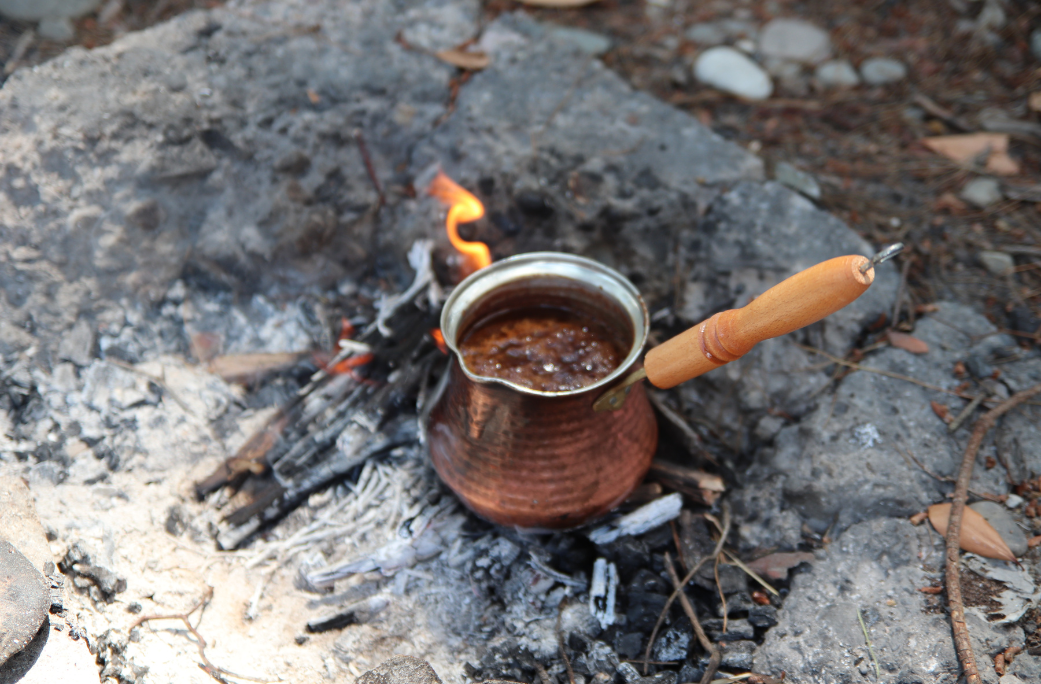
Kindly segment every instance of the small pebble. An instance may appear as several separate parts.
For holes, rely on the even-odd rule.
[[[860,79],[856,71],[850,62],[846,60],[830,60],[819,65],[816,70],[815,75],[818,82],[822,86],[836,88],[847,88],[859,85]]]
[[[1013,494],[1009,494],[1006,499],[1004,503],[1008,508],[1013,509],[1017,508],[1023,504],[1024,500],[1023,498],[1017,495]]]
[[[808,197],[815,200],[819,200],[821,196],[821,189],[814,177],[810,174],[800,170],[786,162],[778,162],[774,171],[774,177],[776,181],[799,192]]]
[[[547,31],[552,37],[572,45],[585,54],[593,56],[600,56],[604,54],[611,48],[612,42],[608,37],[598,33],[582,29],[553,25],[547,25]]]
[[[816,64],[828,58],[831,53],[831,42],[827,33],[811,23],[796,19],[782,19],[771,20],[763,29],[759,42],[759,51],[765,57],[810,64]]]
[[[723,91],[752,100],[767,99],[774,89],[771,79],[761,67],[741,52],[729,47],[721,46],[710,49],[700,54],[694,66],[694,75],[699,81]]]
[[[907,67],[898,60],[890,58],[869,58],[861,64],[860,71],[862,79],[870,85],[883,85],[897,82],[903,80],[907,75]]]
[[[1003,276],[1012,272],[1015,265],[1012,256],[1004,252],[992,251],[981,251],[979,254],[980,261],[991,274],[998,276]]]
[[[971,180],[964,186],[959,196],[963,200],[971,204],[980,208],[985,208],[1001,200],[1003,196],[1000,184],[997,180],[992,178],[983,177]]]
[[[1027,537],[1019,527],[1003,505],[992,501],[979,501],[968,506],[986,519],[989,524],[999,533],[1015,556],[1019,557],[1025,554],[1028,549]]]

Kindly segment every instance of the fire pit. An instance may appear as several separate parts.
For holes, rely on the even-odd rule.
[[[925,680],[954,665],[946,624],[923,611],[932,542],[900,518],[942,498],[944,485],[907,464],[901,445],[933,473],[947,473],[957,442],[929,421],[931,390],[860,372],[838,382],[806,347],[842,355],[892,303],[897,278],[888,264],[862,298],[796,337],[767,340],[736,362],[670,393],[647,392],[662,435],[649,476],[612,517],[582,530],[539,534],[494,526],[469,513],[436,477],[420,442],[446,358],[438,346],[440,289],[469,269],[439,230],[445,208],[422,191],[435,162],[485,204],[485,217],[458,229],[464,242],[483,241],[494,260],[537,250],[579,254],[622,273],[647,301],[652,342],[659,343],[722,310],[739,308],[786,278],[838,254],[872,255],[877,250],[806,200],[762,179],[762,162],[683,114],[638,92],[522,15],[506,15],[478,31],[477,4],[449,0],[399,11],[385,3],[245,5],[187,15],[89,54],[79,51],[9,80],[3,91],[2,259],[2,474],[27,478],[64,584],[50,636],[74,634],[110,681],[203,682],[217,677],[316,682],[356,677],[400,652],[426,659],[445,681],[689,682],[699,679],[711,661],[672,595],[666,551],[682,575],[696,568],[689,596],[725,672],[756,671],[801,682],[871,663],[841,632],[812,652],[791,645],[800,631],[855,625],[859,607],[884,667]],[[907,360],[897,348],[879,351],[879,367],[948,389],[948,368],[970,351],[989,364],[1008,344],[985,321],[952,303],[922,323],[920,333],[938,356]],[[488,69],[468,77],[426,53],[471,38],[492,58]],[[1004,365],[1009,383],[1032,372],[1025,358]],[[883,571],[901,579],[899,587],[875,594]],[[1005,482],[992,473],[981,485],[1001,492]],[[914,644],[930,644],[933,671]],[[941,319],[982,337],[963,339]],[[857,598],[820,605],[808,596]],[[877,547],[896,538],[900,553]]]

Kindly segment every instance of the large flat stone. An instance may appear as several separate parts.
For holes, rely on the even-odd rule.
[[[14,654],[24,650],[47,618],[50,602],[49,586],[41,573],[33,567],[31,562],[7,541],[0,541],[0,665]]]

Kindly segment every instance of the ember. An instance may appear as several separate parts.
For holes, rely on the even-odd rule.
[[[484,216],[484,206],[476,197],[453,181],[443,173],[439,172],[427,189],[428,193],[450,207],[446,219],[446,228],[449,239],[454,247],[462,254],[463,261],[460,269],[462,278],[491,264],[492,260],[488,246],[481,242],[471,242],[463,240],[458,234],[458,224],[475,221]]]

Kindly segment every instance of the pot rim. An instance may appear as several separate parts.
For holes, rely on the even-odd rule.
[[[452,351],[460,369],[472,381],[484,384],[500,384],[524,394],[542,397],[570,397],[604,388],[626,375],[642,353],[649,330],[650,318],[645,304],[638,290],[626,277],[616,270],[589,258],[562,252],[545,251],[524,253],[503,259],[475,272],[462,281],[451,293],[442,310],[440,325],[446,346]],[[577,389],[557,391],[545,391],[532,389],[501,378],[479,375],[470,371],[462,361],[457,345],[458,329],[467,311],[486,296],[501,286],[527,278],[553,276],[575,281],[599,291],[620,306],[630,319],[634,333],[633,343],[629,353],[614,371],[596,382]]]

